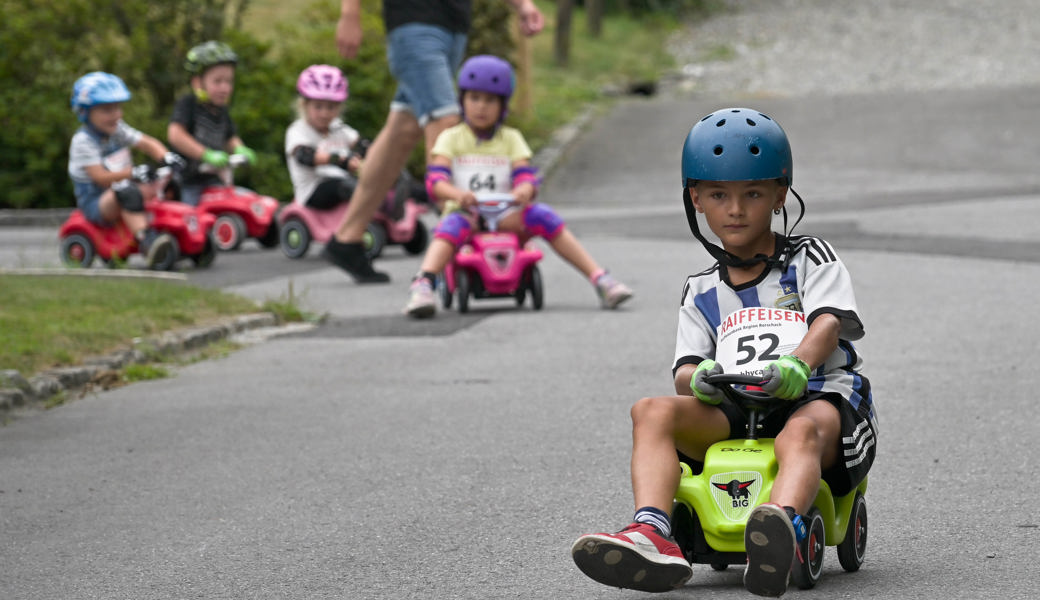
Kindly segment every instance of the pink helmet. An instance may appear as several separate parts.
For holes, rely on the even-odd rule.
[[[313,65],[306,68],[300,75],[297,82],[297,90],[302,97],[315,100],[323,100],[335,102],[342,102],[347,99],[349,86],[348,81],[339,68],[329,65]]]

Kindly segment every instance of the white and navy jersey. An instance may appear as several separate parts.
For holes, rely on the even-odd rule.
[[[777,251],[773,256],[786,267],[775,266],[768,268],[756,279],[740,286],[732,286],[729,282],[725,266],[717,264],[703,272],[689,277],[683,287],[672,373],[682,364],[698,364],[705,359],[715,359],[718,328],[723,319],[738,309],[755,307],[778,308],[802,312],[809,326],[820,314],[829,313],[838,317],[841,322],[838,347],[824,363],[811,374],[808,387],[810,391],[835,392],[847,399],[864,416],[874,422],[873,406],[869,391],[869,385],[860,374],[862,359],[851,342],[864,334],[849,273],[830,245],[824,240],[809,236],[796,236],[789,238],[777,235]]]

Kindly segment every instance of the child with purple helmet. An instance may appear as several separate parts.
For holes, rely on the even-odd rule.
[[[426,177],[426,187],[430,198],[442,206],[443,216],[434,231],[434,236],[410,288],[410,298],[403,312],[413,318],[431,318],[436,312],[435,280],[476,225],[476,219],[471,211],[476,206],[476,192],[511,192],[519,206],[499,221],[499,230],[514,232],[526,237],[542,236],[561,257],[583,273],[593,285],[604,308],[614,309],[632,296],[632,290],[615,279],[592,258],[554,210],[544,203],[534,201],[540,184],[536,168],[531,165],[532,153],[520,131],[503,124],[514,88],[514,73],[508,62],[495,56],[479,55],[468,59],[459,70],[458,83],[463,122],[442,132],[433,147]]]

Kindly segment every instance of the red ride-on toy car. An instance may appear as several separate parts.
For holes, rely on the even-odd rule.
[[[213,216],[194,207],[178,202],[152,198],[144,203],[150,227],[158,231],[170,234],[175,240],[174,249],[151,267],[155,270],[172,270],[179,259],[184,257],[190,258],[197,267],[209,267],[215,259],[216,249],[210,235],[215,220]],[[72,267],[89,267],[97,256],[109,266],[116,266],[138,251],[138,243],[124,223],[120,222],[110,227],[101,227],[87,220],[80,210],[75,210],[59,229],[60,255],[64,265]],[[159,169],[160,177],[168,176],[169,167]]]
[[[404,172],[395,189],[389,191],[386,200],[367,227],[364,237],[365,252],[370,259],[379,256],[387,244],[400,244],[407,253],[414,255],[424,253],[429,241],[429,233],[425,224],[420,220],[420,216],[428,211],[427,206],[415,200],[410,193],[412,180],[408,174]],[[280,245],[287,258],[298,259],[305,256],[312,242],[325,243],[331,238],[341,223],[349,205],[349,201],[329,210],[317,210],[293,201],[281,209],[278,216]],[[400,217],[394,218],[395,213]]]
[[[278,200],[245,188],[234,186],[232,174],[234,169],[246,164],[246,157],[232,154],[229,158],[229,167],[220,170],[220,175],[225,185],[211,186],[204,189],[200,197],[198,207],[202,210],[214,216],[213,238],[218,250],[225,251],[238,249],[246,238],[255,238],[263,248],[274,248],[279,242],[276,214],[280,207]],[[205,166],[200,170],[206,170]]]

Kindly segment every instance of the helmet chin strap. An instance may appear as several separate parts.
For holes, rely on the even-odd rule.
[[[698,223],[696,210],[692,203],[689,187],[683,189],[684,206],[691,231],[695,237],[704,247],[713,258],[721,264],[733,268],[745,268],[764,262],[768,268],[776,266],[785,267],[790,259],[789,253],[785,251],[781,254],[783,261],[760,253],[751,258],[741,258],[708,241],[700,232]],[[785,206],[781,209],[784,220],[784,237],[788,238],[803,218],[805,211],[804,202],[798,193],[789,187],[791,192],[799,202],[800,213],[794,224],[788,230],[788,214]]]

